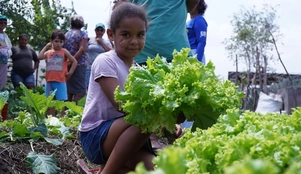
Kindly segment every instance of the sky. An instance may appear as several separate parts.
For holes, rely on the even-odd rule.
[[[205,50],[206,61],[211,60],[216,67],[215,74],[227,80],[229,71],[235,71],[236,67],[233,61],[229,59],[227,51],[222,43],[226,38],[230,38],[233,34],[232,27],[230,22],[234,14],[239,13],[242,6],[248,9],[254,6],[259,9],[261,9],[263,4],[269,4],[274,6],[279,5],[277,9],[277,18],[276,23],[280,28],[280,32],[283,36],[279,40],[277,44],[280,55],[285,67],[290,74],[301,74],[301,20],[300,18],[301,0],[229,0],[225,1],[217,0],[206,0],[208,7],[204,16],[208,24],[207,39],[207,44]],[[93,38],[94,34],[94,28],[96,24],[100,22],[105,24],[107,27],[112,5],[113,5],[111,0],[85,0],[87,1],[79,0],[73,0],[75,9],[78,14],[83,16],[85,21],[88,25],[88,35]],[[277,71],[274,73],[285,73],[285,70],[277,57],[276,51],[274,51],[275,62],[270,62],[270,66]],[[71,0],[61,0],[62,6],[71,7]],[[238,64],[238,71],[245,71],[246,69],[244,64]]]

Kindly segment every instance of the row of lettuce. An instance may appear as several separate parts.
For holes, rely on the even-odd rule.
[[[192,174],[209,174],[207,173],[216,174],[222,173],[227,174],[297,174],[301,171],[301,115],[301,108],[296,108],[291,115],[274,114],[270,113],[264,115],[253,112],[241,112],[236,109],[227,110],[227,114],[221,116],[216,124],[206,130],[197,129],[195,132],[187,131],[182,138],[176,140],[173,145],[163,150],[154,160],[156,166],[156,170],[151,172],[146,171],[141,164],[136,169],[132,174],[171,174],[175,173]]]

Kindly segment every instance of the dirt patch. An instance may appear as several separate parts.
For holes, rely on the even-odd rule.
[[[65,140],[63,145],[58,146],[45,142],[41,142],[33,143],[34,149],[36,153],[42,152],[47,155],[55,154],[57,162],[57,166],[61,169],[59,174],[79,174],[81,170],[77,167],[76,162],[78,159],[82,159],[86,160],[78,140]],[[0,174],[31,174],[32,172],[30,168],[25,159],[27,155],[31,151],[30,143],[18,143],[14,144],[6,144],[0,146]]]
[[[50,155],[54,154],[56,158],[56,162],[57,166],[61,169],[59,174],[80,174],[81,171],[75,162],[79,159],[83,159],[87,164],[91,168],[95,168],[100,167],[96,165],[91,163],[86,159],[81,147],[78,136],[76,138],[72,140],[65,140],[62,145],[56,146],[50,143],[46,142],[37,142],[33,143],[33,148],[36,153],[43,153],[46,155]],[[30,143],[28,141],[24,142],[21,142],[13,144],[2,144],[0,147],[0,174],[32,174],[32,171],[25,159],[28,153],[32,151]],[[160,138],[155,140],[162,148],[173,142],[174,138],[170,139],[166,138]],[[78,132],[74,129],[74,135],[78,135]],[[174,137],[170,133],[168,137]],[[172,141],[169,143],[167,142]]]

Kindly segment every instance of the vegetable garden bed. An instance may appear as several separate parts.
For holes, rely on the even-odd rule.
[[[73,140],[65,140],[63,144],[59,146],[56,146],[50,143],[46,142],[41,142],[33,143],[35,151],[38,153],[42,152],[46,155],[50,155],[54,154],[56,158],[57,166],[61,169],[60,172],[62,174],[76,174],[80,173],[80,171],[76,164],[76,160],[80,158],[84,159],[84,155],[77,139]],[[24,143],[6,144],[0,146],[0,174],[31,174],[32,170],[31,169],[25,160],[28,153],[31,152],[31,148],[30,143]]]
[[[255,174],[291,174],[300,173],[301,147],[301,108],[297,108],[292,115],[271,114],[261,114],[253,112],[239,110],[243,94],[239,92],[234,84],[228,81],[221,81],[214,73],[214,65],[210,62],[205,66],[201,64],[193,57],[187,58],[189,50],[184,49],[179,53],[174,52],[174,58],[171,64],[157,56],[154,60],[149,59],[145,68],[132,68],[122,91],[119,87],[115,92],[115,98],[122,102],[122,108],[128,115],[124,118],[130,123],[140,127],[142,131],[159,135],[166,130],[171,134],[174,130],[174,126],[180,115],[194,123],[191,129],[187,129],[185,134],[174,142],[173,146],[165,147],[154,160],[156,170],[148,173],[140,163],[133,174],[178,173],[193,174],[197,173],[228,174],[239,174],[244,173]],[[36,94],[24,88],[24,96],[20,97],[28,107],[28,111],[18,111],[18,117],[11,121],[0,125],[0,143],[4,142],[0,148],[0,173],[10,174],[43,173],[55,174],[60,173],[72,174],[80,172],[76,164],[77,159],[83,159],[84,155],[79,144],[77,128],[80,121],[83,108],[69,102],[56,102],[52,100],[53,95],[47,98],[43,95]],[[45,116],[48,107],[54,107],[58,111],[65,107],[69,108],[63,118]],[[1,101],[3,106],[5,101]]]

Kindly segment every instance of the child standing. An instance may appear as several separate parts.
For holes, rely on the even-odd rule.
[[[134,170],[136,166],[139,162],[143,162],[147,170],[152,170],[154,166],[152,162],[154,155],[149,140],[150,134],[141,132],[139,128],[129,124],[124,119],[125,113],[119,110],[119,102],[114,100],[114,92],[117,86],[123,87],[131,66],[135,66],[134,58],[144,47],[146,31],[148,26],[145,12],[143,8],[128,2],[118,2],[111,15],[109,29],[107,30],[108,38],[115,43],[115,49],[98,55],[93,64],[91,70],[91,79],[89,85],[85,107],[81,123],[79,127],[81,144],[86,157],[92,162],[96,164],[101,164],[101,170],[99,173],[105,174],[112,173],[126,173]]]
[[[45,92],[46,96],[49,96],[51,91],[57,90],[54,99],[63,101],[67,100],[67,93],[66,80],[70,78],[75,69],[77,65],[77,61],[66,49],[62,48],[65,40],[65,33],[60,30],[54,30],[52,33],[50,42],[41,50],[38,56],[38,60],[46,59],[46,75],[45,77],[46,81],[46,85]],[[72,66],[68,73],[67,66],[68,60]],[[55,110],[51,109],[49,114],[55,115]]]

